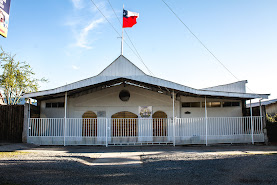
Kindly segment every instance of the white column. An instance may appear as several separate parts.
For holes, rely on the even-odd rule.
[[[65,138],[66,134],[66,125],[67,111],[67,92],[65,92],[65,100],[64,111],[65,109],[64,116],[64,146],[66,145],[66,141],[65,143],[66,137]]]
[[[207,109],[206,102],[207,104],[206,99],[206,95],[205,97],[205,116],[206,130],[206,147],[208,144],[208,126],[207,113]]]
[[[175,146],[175,98],[174,89],[172,93],[173,107],[173,115],[172,113],[173,117],[173,146]]]
[[[251,123],[251,134],[252,144],[254,144],[254,140],[253,131],[253,122],[252,109],[251,98],[250,101],[250,109]]]

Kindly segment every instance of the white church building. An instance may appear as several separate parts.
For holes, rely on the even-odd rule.
[[[264,142],[264,125],[262,116],[245,116],[244,112],[246,100],[261,98],[267,99],[269,94],[256,94],[246,93],[246,81],[242,81],[203,89],[196,89],[148,75],[141,70],[126,58],[122,54],[100,73],[96,76],[53,89],[26,94],[22,97],[36,99],[39,110],[39,118],[30,118],[30,109],[25,109],[26,120],[24,124],[24,130],[23,134],[28,143],[43,145],[133,145],[170,144],[175,145],[194,144],[233,143],[245,143]]]

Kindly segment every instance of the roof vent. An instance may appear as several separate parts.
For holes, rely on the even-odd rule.
[[[126,90],[122,90],[119,94],[119,98],[123,101],[128,101],[130,97],[130,95],[129,91]]]

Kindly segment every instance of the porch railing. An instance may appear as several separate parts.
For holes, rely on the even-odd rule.
[[[258,116],[253,118],[251,123],[251,117],[208,117],[206,125],[206,118],[184,118],[166,119],[126,118],[54,118],[30,118],[28,123],[29,127],[28,138],[28,142],[44,145],[89,145],[130,144],[181,144],[230,143],[237,143],[260,142],[264,141],[262,118]]]

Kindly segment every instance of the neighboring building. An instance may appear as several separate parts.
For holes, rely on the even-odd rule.
[[[4,87],[0,86],[0,106],[3,101],[5,103],[2,103],[6,105],[7,104],[7,100],[4,93]],[[22,98],[18,101],[17,105],[25,105],[23,104],[27,103],[25,99],[23,98]],[[31,100],[31,104],[33,105],[37,105],[36,101],[32,99]]]
[[[0,105],[6,105],[4,95],[4,91],[2,86],[0,86]]]
[[[2,95],[1,91],[0,93],[0,105],[6,105],[4,98]]]
[[[127,59],[121,55],[98,75],[93,77],[53,89],[33,93],[25,94],[23,98],[31,98],[36,99],[40,110],[40,118],[36,119],[31,118],[25,126],[25,134],[29,133],[26,140],[30,143],[43,144],[66,144],[70,145],[79,144],[99,145],[118,144],[158,144],[162,143],[183,144],[228,143],[253,142],[263,142],[264,140],[260,117],[251,118],[242,116],[246,100],[263,97],[268,99],[268,94],[256,94],[246,93],[245,88],[246,81],[241,81],[229,84],[203,89],[196,89],[151,76],[147,75]],[[253,120],[252,125],[249,120]],[[251,133],[251,129],[256,131]]]
[[[268,114],[272,116],[276,114],[277,114],[277,99],[271,99],[273,100],[269,100],[261,101],[261,106],[264,106],[266,111],[266,114]],[[260,105],[260,103],[258,102],[254,103],[252,103],[251,105],[254,109],[254,107],[259,107]],[[250,104],[247,104],[247,108],[249,108],[250,107]]]

